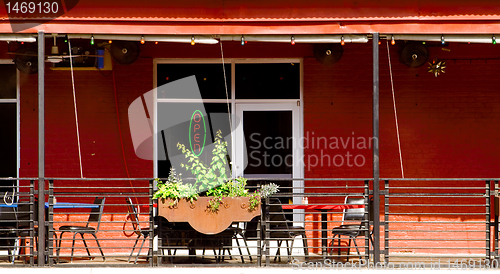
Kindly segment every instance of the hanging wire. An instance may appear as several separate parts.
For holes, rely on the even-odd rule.
[[[226,100],[228,111],[228,117],[230,129],[231,140],[233,141],[233,134],[232,123],[230,113],[230,108],[228,92],[227,81],[225,66],[225,62],[224,58],[222,41],[223,40],[219,41],[221,50],[221,57],[223,70],[225,89],[226,96]],[[232,171],[232,163],[234,160],[235,159],[231,159],[231,162],[230,165]]]
[[[395,120],[397,135],[398,146],[400,162],[402,178],[405,178],[404,173],[402,158],[401,146],[400,141],[400,137],[398,120],[396,104],[395,99],[395,95],[393,79],[392,68],[391,60],[390,55],[390,49],[388,40],[386,40],[387,51],[388,55],[388,60],[390,72],[391,86],[392,92],[393,106],[394,110]]]
[[[81,153],[80,139],[79,128],[78,115],[76,99],[75,85],[74,74],[73,66],[72,51],[70,40],[68,37],[68,41],[70,60],[70,68],[72,80],[73,98],[75,114],[75,119],[77,135],[78,148],[79,158],[79,165],[81,178],[83,178],[82,160]]]

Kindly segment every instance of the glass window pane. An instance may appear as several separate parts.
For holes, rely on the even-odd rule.
[[[246,166],[243,174],[292,174],[293,160],[292,119],[292,111],[243,111],[243,128],[247,152],[248,162],[243,166]],[[267,123],[262,121],[273,121]]]
[[[223,64],[157,64],[157,98],[173,98],[196,99],[222,99],[231,98],[231,64],[226,64],[223,68]],[[185,79],[193,75],[197,86],[186,84],[186,81],[180,81],[184,84],[172,83],[181,79]],[[227,98],[226,95],[226,86],[227,88]],[[171,83],[173,85],[164,85]]]
[[[236,64],[235,72],[236,74],[236,99],[300,99],[300,63],[280,63],[278,64]]]
[[[177,144],[182,144],[196,154],[198,154],[202,162],[209,166],[212,160],[213,143],[217,132],[220,130],[224,139],[227,143],[227,158],[229,163],[231,152],[231,139],[230,116],[227,104],[219,103],[158,103],[158,175],[161,179],[168,177],[171,164],[176,168],[177,173],[183,173],[183,178],[194,177],[191,173],[183,169],[178,166],[179,161],[187,164],[187,160],[178,148]],[[230,175],[229,167],[227,171]]]
[[[17,177],[17,134],[16,103],[0,103],[0,126],[2,129],[0,132],[0,155],[3,155],[0,159],[0,177]],[[14,181],[0,181],[0,192],[7,191],[12,191],[12,188],[2,188],[6,186],[14,186]]]
[[[0,99],[15,99],[17,96],[17,91],[16,86],[17,88],[17,82],[16,69],[15,65],[9,64],[1,64],[0,67]]]

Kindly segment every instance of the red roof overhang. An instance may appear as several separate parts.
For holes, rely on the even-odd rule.
[[[315,0],[192,0],[151,0],[147,1],[127,0],[80,0],[74,8],[62,16],[42,25],[31,28],[23,32],[35,32],[40,29],[48,32],[71,33],[184,34],[278,34],[370,33],[375,32],[388,33],[500,33],[500,6],[498,0],[360,0],[353,1]],[[8,17],[5,9],[1,9],[0,17],[5,22],[0,24],[0,32],[12,32],[10,24],[26,24],[34,22],[21,17]]]

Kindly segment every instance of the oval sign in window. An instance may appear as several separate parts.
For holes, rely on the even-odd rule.
[[[189,136],[190,143],[190,147],[194,155],[199,156],[203,151],[206,139],[206,129],[205,120],[201,111],[197,109],[192,115],[190,123]]]

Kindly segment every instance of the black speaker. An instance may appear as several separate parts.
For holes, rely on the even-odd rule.
[[[314,55],[318,62],[325,65],[330,65],[334,64],[340,60],[342,56],[343,52],[343,46],[339,44],[314,44],[314,48],[313,49]]]
[[[131,41],[113,41],[110,48],[110,54],[113,59],[118,63],[124,65],[129,65],[135,62],[139,56],[140,52],[140,43]]]
[[[429,52],[426,46],[421,43],[415,42],[407,42],[402,48],[400,52],[400,62],[405,65],[412,68],[420,67],[426,63],[429,55]]]
[[[21,73],[28,74],[36,74],[38,71],[38,57],[37,50],[27,47],[23,47],[16,51],[13,60],[17,68]]]

